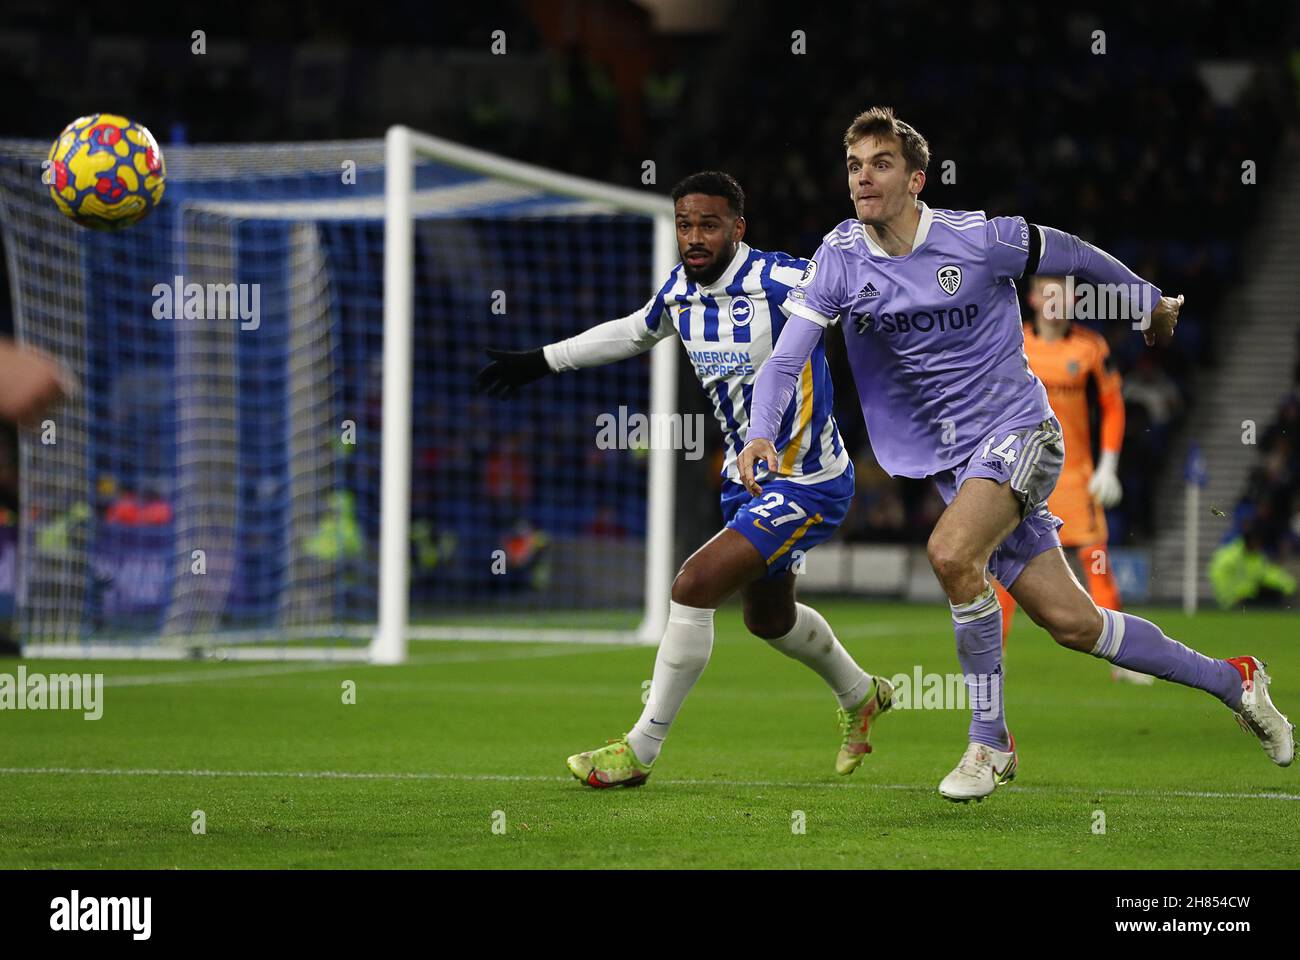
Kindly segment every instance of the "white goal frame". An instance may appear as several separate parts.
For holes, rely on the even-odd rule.
[[[378,626],[370,647],[370,661],[385,664],[404,662],[410,639],[547,641],[657,644],[666,625],[672,578],[675,454],[666,444],[652,444],[648,456],[648,477],[644,613],[636,631],[608,631],[498,627],[412,626],[409,621],[409,555],[412,418],[414,255],[413,169],[417,156],[546,192],[590,201],[611,211],[644,215],[653,219],[653,274],[658,285],[678,261],[671,201],[664,197],[609,185],[500,157],[399,125],[388,128],[385,139],[383,366],[380,563]],[[671,414],[676,408],[678,348],[670,339],[651,350],[650,414]]]
[[[339,635],[355,643],[321,647],[296,644],[314,638],[314,628],[265,628],[185,636],[182,642],[150,643],[22,641],[23,656],[42,658],[291,660],[358,661],[389,665],[406,661],[410,639],[537,641],[658,644],[667,622],[672,577],[676,452],[667,444],[652,441],[649,451],[643,613],[636,629],[542,628],[507,626],[413,626],[410,622],[410,526],[413,400],[414,223],[427,207],[415,191],[414,168],[419,157],[463,169],[529,192],[572,199],[563,212],[623,213],[648,217],[653,225],[652,271],[656,287],[678,262],[672,203],[666,196],[613,186],[508,159],[401,126],[388,128],[383,145],[384,193],[382,198],[274,201],[193,200],[176,206],[175,217],[195,208],[233,217],[300,219],[358,209],[384,216],[384,253],[381,496],[377,623],[348,624]],[[678,345],[669,341],[651,350],[649,411],[654,422],[677,411]],[[379,159],[375,141],[319,144],[351,159],[362,149]],[[16,155],[37,159],[46,152],[44,145],[20,141]],[[627,305],[609,304],[614,311]]]

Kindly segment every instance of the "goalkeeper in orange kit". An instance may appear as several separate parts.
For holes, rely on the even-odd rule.
[[[1108,530],[1104,510],[1118,504],[1123,493],[1116,469],[1125,429],[1125,411],[1121,391],[1122,384],[1105,339],[1093,330],[1072,324],[1073,303],[1067,303],[1068,288],[1061,278],[1034,276],[1026,296],[1035,320],[1025,326],[1025,350],[1031,368],[1046,387],[1050,403],[1060,422],[1065,441],[1065,462],[1057,484],[1048,501],[1049,510],[1064,522],[1060,532],[1062,546],[1097,605],[1119,611],[1121,602],[1107,551]],[[1016,603],[1000,584],[994,584],[1002,609],[1003,645],[1009,633]],[[1089,410],[1094,403],[1099,408],[1100,456],[1094,464]],[[1154,682],[1151,676],[1116,667],[1112,671],[1114,678],[1145,684]]]

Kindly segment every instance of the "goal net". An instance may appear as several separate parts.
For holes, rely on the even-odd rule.
[[[141,224],[111,235],[81,229],[56,211],[40,179],[44,145],[0,140],[0,213],[15,337],[63,360],[80,389],[43,424],[21,432],[15,631],[29,656],[405,658],[409,638],[628,640],[657,638],[666,612],[671,545],[672,453],[662,449],[599,449],[596,426],[601,415],[674,409],[676,351],[663,343],[649,357],[535,383],[511,401],[491,401],[473,388],[486,346],[526,350],[641,305],[675,260],[669,201],[509,161],[398,127],[383,141],[165,148],[169,176],[163,205]]]

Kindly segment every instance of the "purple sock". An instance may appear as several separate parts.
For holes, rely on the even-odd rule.
[[[1003,709],[1003,674],[1001,660],[1001,609],[993,590],[990,586],[969,603],[951,606],[959,662],[964,673],[972,715],[969,731],[969,739],[1000,750],[1009,750],[1010,740]]]
[[[1236,711],[1240,707],[1243,691],[1242,676],[1234,666],[1225,660],[1209,658],[1164,635],[1156,625],[1139,617],[1102,608],[1104,627],[1091,655],[1110,661],[1119,666],[1208,692]]]

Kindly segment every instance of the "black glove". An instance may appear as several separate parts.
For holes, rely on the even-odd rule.
[[[489,348],[485,351],[492,361],[480,370],[477,376],[478,390],[497,398],[506,398],[512,395],[516,389],[552,373],[542,348],[526,351],[508,351]]]

